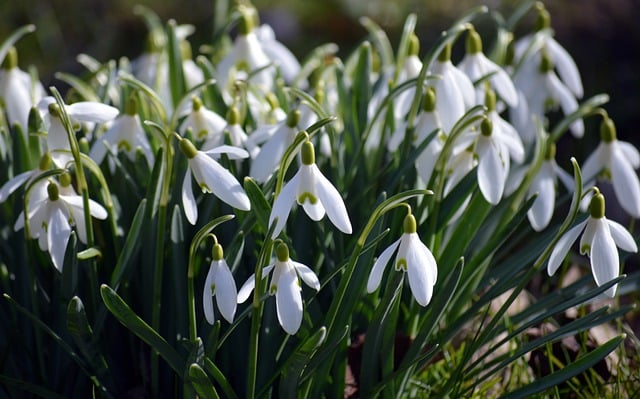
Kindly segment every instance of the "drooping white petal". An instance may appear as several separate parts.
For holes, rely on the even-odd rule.
[[[502,196],[506,179],[506,175],[504,171],[504,167],[497,148],[495,144],[490,139],[480,138],[477,148],[479,158],[477,171],[478,177],[478,183],[480,190],[487,201],[493,205],[498,204]]]
[[[193,193],[191,177],[191,169],[187,168],[183,181],[181,197],[182,197],[183,210],[187,219],[190,224],[195,225],[197,220],[198,214],[197,204]]]
[[[611,280],[619,276],[619,257],[615,243],[609,231],[608,225],[603,218],[598,220],[598,227],[595,232],[593,239],[591,253],[591,266],[593,275],[597,285],[600,286]],[[617,284],[607,290],[605,294],[612,298],[615,295]]]
[[[429,250],[420,240],[417,234],[413,233],[403,238],[408,241],[406,248],[407,271],[410,286],[412,293],[416,300],[421,306],[425,306],[430,302],[437,276],[433,272],[437,270],[436,262],[433,256]],[[398,257],[402,255],[402,242]]]
[[[548,89],[550,90],[552,98],[559,102],[564,114],[569,115],[576,111],[578,108],[578,104],[576,99],[572,93],[562,84],[554,73],[551,71],[547,73],[547,81]],[[570,129],[575,138],[581,138],[584,134],[584,123],[582,119],[578,119],[570,125]]]
[[[294,269],[291,267],[286,270],[283,270],[277,283],[276,299],[277,315],[280,324],[287,334],[293,335],[297,332],[301,324],[303,314],[302,299],[298,279]]]
[[[232,274],[225,260],[223,259],[218,261],[213,261],[212,265],[215,270],[214,277],[216,301],[219,310],[222,315],[229,323],[233,322],[234,317],[237,305],[237,297],[238,295],[236,285]]]
[[[277,130],[273,135],[262,147],[252,163],[250,171],[250,176],[254,177],[259,182],[265,182],[269,177],[277,168],[281,161],[285,151],[290,142],[291,138],[287,130],[283,128]]]
[[[494,64],[496,66],[487,72],[491,73],[495,72],[492,77],[489,78],[495,90],[500,96],[509,106],[513,107],[517,105],[518,101],[518,97],[517,92],[513,83],[511,79],[507,73],[501,68]],[[493,64],[490,60],[486,60]]]
[[[617,247],[624,250],[628,252],[634,253],[638,252],[638,248],[633,236],[629,233],[627,229],[620,224],[612,220],[607,219],[607,223],[612,237]]]
[[[238,292],[237,299],[237,303],[242,303],[246,301],[249,297],[255,286],[255,274],[252,274],[243,285]],[[262,278],[266,279],[273,269],[275,264],[272,264],[267,266],[262,269]]]
[[[546,47],[555,63],[557,69],[560,76],[566,85],[573,93],[576,97],[581,98],[583,95],[583,89],[579,70],[570,54],[552,37],[549,35],[545,41]]]
[[[629,162],[634,169],[640,168],[640,153],[636,147],[632,144],[628,142],[617,140],[615,146],[624,154],[624,158]]]
[[[215,270],[213,261],[210,266],[206,277],[204,286],[203,291],[203,306],[205,317],[208,323],[212,325],[214,324],[215,320],[213,305],[213,296],[216,292],[211,289],[214,284],[214,276]],[[234,298],[234,303],[235,303],[237,298]]]
[[[103,220],[107,218],[108,214],[105,208],[101,205],[93,200],[89,199],[89,207],[90,215],[98,219]],[[82,196],[76,195],[60,195],[60,198],[66,202],[70,206],[75,208],[81,212],[84,208],[84,204]]]
[[[608,155],[611,151],[610,144],[601,141],[595,150],[589,155],[581,169],[583,180],[586,183],[596,178],[603,168],[607,167],[608,159]]]
[[[273,207],[269,219],[269,226],[271,226],[277,218],[277,223],[273,231],[272,238],[276,238],[284,228],[292,206],[295,200],[300,171],[299,170],[290,181],[285,184],[273,203]]]
[[[244,159],[249,157],[249,153],[242,148],[236,146],[222,145],[211,149],[204,151],[203,152],[208,155],[212,156],[220,154],[227,154],[228,158],[233,160],[238,159]]]
[[[276,39],[273,30],[269,25],[264,24],[254,30],[259,41],[261,42],[263,50],[269,59],[273,60],[279,68],[283,77],[287,83],[291,83],[299,73],[301,67],[298,61],[291,51]]]
[[[383,272],[390,259],[400,243],[400,240],[396,240],[396,241],[386,248],[376,260],[370,272],[369,277],[367,283],[367,292],[370,293],[374,292],[379,286],[381,281]]]
[[[610,159],[611,178],[613,185],[614,191],[619,202],[623,209],[635,218],[640,218],[640,182],[636,174],[631,165],[620,150],[614,151]]]
[[[68,223],[67,219],[61,207],[62,204],[52,205],[50,216],[48,223],[47,233],[48,249],[50,253],[52,261],[55,267],[62,273],[64,263],[64,259],[67,245],[70,236],[71,228]]]
[[[0,189],[0,203],[4,202],[8,197],[10,195],[19,187],[23,184],[32,176],[37,172],[32,170],[32,171],[23,172],[15,176],[6,182]]]
[[[419,155],[416,159],[415,166],[419,176],[424,183],[428,184],[435,167],[438,157],[444,146],[441,139],[436,135]]]
[[[347,234],[352,234],[352,226],[343,199],[338,191],[320,171],[314,163],[311,167],[316,178],[316,182],[317,194],[325,209],[328,217],[333,224],[341,231]]]
[[[549,258],[547,267],[548,275],[551,276],[555,273],[561,264],[569,250],[584,228],[588,221],[583,221],[566,232],[557,242]]]
[[[299,276],[305,283],[307,285],[317,291],[321,290],[320,289],[320,283],[317,276],[310,268],[305,265],[301,263],[290,260],[290,264],[294,267]]]
[[[114,119],[119,114],[119,110],[117,108],[97,102],[83,101],[84,102],[79,102],[66,106],[67,112],[71,118],[83,122],[105,123],[106,122]]]
[[[189,160],[189,164],[196,180],[200,185],[205,184],[208,189],[215,195],[223,201],[235,208],[245,211],[250,210],[250,202],[244,190],[240,184],[230,172],[204,153],[198,152],[195,157]]]
[[[490,117],[493,123],[493,134],[497,134],[498,139],[509,151],[510,156],[516,163],[522,163],[524,160],[525,153],[522,141],[518,133],[513,126],[504,120],[498,113],[494,111],[490,113]]]
[[[553,172],[551,164],[548,162],[544,162],[538,174],[534,179],[529,189],[530,194],[537,194],[537,197],[532,206],[527,213],[528,218],[534,230],[541,231],[546,228],[550,221],[555,207],[555,184]]]

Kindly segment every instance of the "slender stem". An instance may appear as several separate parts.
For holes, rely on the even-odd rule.
[[[187,281],[188,312],[189,332],[189,339],[193,344],[197,339],[197,323],[195,305],[195,300],[194,277],[191,275],[189,275]]]
[[[263,281],[262,270],[267,263],[271,256],[273,245],[273,240],[267,238],[264,245],[255,270],[255,285],[252,304],[252,318],[250,338],[248,366],[247,391],[246,394],[248,399],[255,399],[258,361],[259,339],[264,301],[261,300],[266,286]]]

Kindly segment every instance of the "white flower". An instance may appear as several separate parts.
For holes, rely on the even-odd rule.
[[[33,181],[40,175],[50,169],[52,160],[50,155],[47,151],[41,158],[37,169],[23,172],[9,179],[0,189],[0,203],[4,202],[11,194],[21,186],[25,184],[27,185],[32,181]],[[42,184],[47,183],[43,179]]]
[[[539,171],[533,179],[527,191],[528,198],[538,195],[527,214],[530,224],[535,231],[542,231],[547,227],[552,217],[555,208],[556,188],[557,179],[560,178],[563,183],[570,188],[572,187],[572,178],[563,170],[558,166],[555,160],[555,144],[549,142],[546,154]]]
[[[611,119],[607,117],[603,120],[600,130],[601,141],[597,148],[587,159],[582,169],[583,179],[587,185],[597,178],[599,173],[604,171],[610,178],[618,201],[626,212],[635,218],[640,218],[640,183],[634,169],[640,168],[640,152],[630,143],[617,140],[615,125]]]
[[[179,142],[180,149],[188,158],[188,167],[183,181],[182,194],[182,200],[184,211],[188,221],[194,226],[198,215],[197,204],[193,193],[191,180],[192,174],[203,193],[212,193],[226,203],[235,208],[245,211],[250,210],[250,202],[243,188],[234,176],[210,156],[226,153],[232,159],[247,158],[248,154],[245,150],[230,146],[221,146],[205,152],[197,150],[188,139],[182,138]]]
[[[587,254],[590,258],[591,268],[596,284],[600,286],[618,277],[620,268],[617,247],[629,252],[636,253],[638,248],[631,234],[620,224],[605,217],[605,203],[604,196],[595,188],[596,194],[592,197],[590,207],[590,215],[587,220],[575,226],[565,233],[557,242],[550,256],[548,264],[548,275],[553,275],[560,266],[568,251],[579,235],[583,232],[580,242],[580,254]],[[613,297],[617,288],[617,284],[605,291],[606,296]]]
[[[17,67],[17,53],[14,47],[11,46],[0,70],[0,98],[6,111],[9,125],[20,124],[26,137],[28,129],[28,116],[31,109],[41,98],[45,96],[45,91],[42,85],[39,81],[33,81],[31,75]]]
[[[240,116],[237,107],[234,105],[229,108],[226,117],[225,125],[222,130],[222,134],[208,137],[206,141],[203,144],[202,149],[205,151],[224,144],[225,135],[227,135],[232,146],[243,148],[247,146],[247,135],[240,124]]]
[[[249,175],[253,177],[260,183],[265,182],[273,173],[278,167],[286,150],[294,141],[298,131],[297,126],[302,114],[297,110],[293,110],[287,116],[286,120],[271,128],[264,128],[253,132],[248,140],[253,147],[263,142],[264,143],[253,159]]]
[[[276,40],[274,31],[269,25],[263,24],[255,29],[255,33],[262,46],[262,48],[268,58],[274,61],[279,69],[282,76],[287,83],[291,84],[299,73],[301,68],[300,63],[289,49],[280,42]]]
[[[237,290],[233,276],[223,256],[223,250],[221,245],[216,241],[213,248],[213,254],[210,266],[205,282],[203,293],[203,306],[206,319],[209,324],[213,325],[215,321],[213,305],[213,296],[216,296],[216,302],[219,310],[222,315],[229,323],[233,322],[237,304]]]
[[[61,121],[61,112],[53,97],[45,97],[38,103],[38,108],[43,115],[44,122],[48,129],[47,140],[48,149],[52,156],[53,161],[60,167],[64,169],[66,163],[72,160],[72,155],[64,151],[70,151],[70,145],[67,132]],[[64,106],[72,124],[80,122],[95,123],[105,123],[112,120],[117,116],[119,112],[117,108],[102,103],[85,101]]]
[[[303,264],[294,261],[289,258],[289,251],[285,243],[279,242],[276,247],[276,252],[277,258],[274,264],[268,265],[262,270],[263,278],[267,277],[269,273],[273,272],[269,289],[271,295],[275,294],[276,298],[276,302],[277,316],[280,324],[287,334],[293,335],[297,332],[301,324],[303,313],[303,308],[300,283],[299,278],[314,290],[319,291],[320,287],[320,283],[315,273],[308,267]],[[237,302],[242,303],[246,301],[253,290],[255,285],[255,273],[250,277],[241,288],[238,294]]]
[[[154,160],[154,155],[152,151],[151,146],[137,114],[137,106],[135,97],[131,97],[128,102],[125,112],[119,115],[108,130],[94,144],[90,151],[89,155],[98,165],[102,162],[109,148],[115,153],[123,149],[129,159],[135,160],[136,150],[140,149],[146,160],[149,167],[152,167]]]
[[[71,225],[75,225],[79,238],[83,243],[87,243],[87,237],[82,196],[75,195],[70,188],[65,191],[71,195],[64,195],[59,192],[64,190],[51,180],[46,187],[47,196],[38,196],[40,200],[28,209],[28,221],[31,238],[37,238],[41,250],[50,252],[52,262],[58,271],[62,272],[66,250],[71,231]],[[89,200],[90,215],[98,219],[107,219],[107,211],[99,204],[92,200]],[[17,221],[15,227],[16,231],[24,227],[24,212]]]
[[[370,273],[367,284],[367,292],[371,293],[379,287],[384,269],[397,249],[397,253],[394,264],[397,271],[401,270],[407,272],[411,291],[415,299],[421,306],[425,306],[430,302],[433,292],[433,288],[437,279],[437,265],[435,259],[430,251],[421,241],[416,231],[417,229],[415,217],[410,213],[404,218],[404,232],[400,238],[383,251],[379,258],[375,262]]]
[[[528,108],[529,114],[537,116],[540,121],[544,119],[545,110],[550,104],[553,106],[559,104],[564,114],[569,115],[578,109],[578,103],[575,96],[558,78],[553,69],[553,64],[551,59],[545,51],[543,50],[540,63],[533,63],[534,59],[522,65],[514,77],[514,81],[523,94],[526,99]],[[582,119],[578,119],[570,125],[570,129],[573,135],[578,138],[582,137],[584,133],[584,123]]]
[[[227,123],[224,117],[206,108],[198,97],[194,96],[192,99],[192,110],[182,122],[178,130],[183,137],[188,129],[191,129],[197,140],[206,140],[217,144],[213,146],[220,145],[223,141],[223,131]]]
[[[518,101],[517,92],[514,85],[509,76],[503,69],[485,56],[482,52],[482,45],[481,38],[475,30],[470,30],[466,42],[466,55],[457,67],[466,74],[470,80],[474,82],[489,75],[488,80],[492,87],[498,94],[502,100],[512,107],[516,105]],[[476,89],[476,102],[479,104],[483,103],[484,95],[482,85]]]
[[[272,60],[267,55],[263,49],[263,45],[259,40],[255,32],[253,19],[255,10],[249,10],[242,6],[241,14],[242,13],[238,26],[239,33],[234,42],[231,50],[222,60],[217,67],[218,77],[222,87],[226,87],[237,79],[247,80],[256,85],[265,91],[271,91],[274,81],[275,69],[269,66]],[[256,69],[261,71],[252,74]]]
[[[550,26],[550,17],[548,12],[542,3],[536,3],[537,11],[536,30],[535,34],[525,36],[517,41],[514,46],[514,50],[516,62],[524,64],[531,62],[536,65],[539,65],[542,51],[547,51],[556,64],[557,69],[562,81],[571,91],[575,97],[581,98],[583,95],[583,88],[579,71],[574,60],[571,56],[553,37],[553,32]]]
[[[447,44],[438,58],[433,62],[430,73],[439,77],[432,82],[436,96],[436,104],[435,109],[438,110],[445,134],[449,134],[454,125],[465,113],[470,108],[476,103],[476,96],[472,81],[462,71],[453,65],[450,59],[451,49],[451,44]]]
[[[277,237],[283,229],[294,201],[301,205],[309,217],[316,222],[322,219],[326,213],[329,219],[338,229],[347,234],[351,234],[352,228],[344,202],[339,192],[320,171],[315,163],[314,145],[308,140],[303,145],[301,151],[302,164],[298,171],[290,181],[285,184],[275,201],[269,220],[269,226],[277,222],[271,238]]]
[[[419,41],[416,35],[412,33],[410,36],[409,49],[401,69],[399,72],[396,85],[400,85],[409,80],[417,78],[422,68],[422,63],[418,56],[419,52]],[[407,115],[409,111],[414,98],[416,89],[415,85],[399,94],[394,103],[394,113],[396,118],[400,119]]]

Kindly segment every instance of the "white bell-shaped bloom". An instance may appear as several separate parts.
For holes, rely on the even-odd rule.
[[[266,278],[269,274],[273,272],[269,289],[270,294],[276,296],[276,302],[277,316],[280,324],[287,334],[293,335],[297,332],[301,324],[303,313],[300,279],[307,285],[318,292],[320,288],[320,283],[317,276],[310,268],[303,264],[294,261],[289,258],[289,250],[285,243],[279,242],[276,247],[276,254],[277,258],[274,264],[266,266],[262,271],[263,278]],[[237,302],[242,303],[248,299],[255,286],[255,274],[252,274],[239,291]]]
[[[583,89],[581,77],[579,71],[575,62],[567,50],[554,39],[552,30],[550,27],[550,15],[541,2],[536,4],[537,9],[536,32],[525,36],[515,42],[514,51],[516,62],[524,65],[530,63],[535,65],[539,65],[541,60],[542,52],[546,51],[553,60],[564,85],[568,87],[575,97],[580,98],[583,96]]]
[[[539,120],[544,120],[544,114],[546,109],[550,106],[557,106],[559,105],[565,115],[569,115],[578,109],[578,103],[575,96],[558,78],[553,69],[553,64],[551,58],[543,50],[540,64],[535,64],[531,62],[523,64],[516,74],[514,78],[515,83],[522,92],[527,102],[528,110],[530,115],[538,117]],[[584,133],[584,123],[582,119],[578,119],[570,125],[570,129],[573,135],[578,138],[582,137]]]
[[[437,279],[437,264],[431,252],[421,241],[417,233],[417,229],[415,217],[410,213],[405,217],[403,225],[405,230],[400,239],[396,241],[383,251],[374,264],[370,273],[367,284],[367,292],[372,293],[379,287],[384,269],[397,249],[397,253],[394,264],[397,271],[407,272],[410,288],[413,295],[416,300],[421,306],[425,306],[430,302],[433,292],[433,288]]]
[[[0,189],[0,203],[6,201],[8,197],[20,187],[23,185],[27,185],[34,180],[40,175],[50,169],[52,161],[50,154],[47,152],[41,157],[38,168],[33,170],[22,172],[8,180]],[[46,186],[46,179],[41,182]]]
[[[43,117],[47,131],[47,142],[48,150],[51,154],[53,160],[59,167],[64,168],[66,163],[72,160],[72,155],[66,151],[70,151],[70,145],[67,131],[61,121],[61,112],[54,98],[50,97],[45,97],[39,102],[38,107]],[[120,113],[117,108],[97,102],[85,101],[64,106],[72,124],[79,123],[94,123],[103,124],[113,120]]]
[[[470,30],[466,40],[466,55],[457,67],[466,74],[472,82],[477,81],[488,76],[488,81],[493,89],[505,103],[512,107],[517,105],[518,99],[517,92],[513,83],[506,71],[485,56],[482,52],[482,42],[478,33],[474,30]],[[484,100],[484,96],[483,85],[479,85],[476,89],[476,104],[482,104]]]
[[[270,91],[273,86],[275,74],[275,68],[268,65],[272,64],[272,60],[266,54],[254,28],[254,14],[255,10],[243,10],[238,26],[238,34],[229,53],[224,57],[217,67],[217,71],[218,79],[221,87],[226,88],[236,80],[246,80],[256,85],[266,92]]]
[[[559,167],[555,160],[555,143],[549,143],[545,157],[537,174],[532,180],[527,192],[528,198],[537,195],[536,199],[527,213],[528,220],[535,231],[542,231],[547,227],[552,218],[555,207],[555,203],[558,177],[570,190],[572,187],[572,177]]]
[[[140,119],[137,113],[137,102],[135,97],[131,97],[128,101],[125,112],[119,115],[108,130],[96,141],[90,151],[89,155],[96,163],[100,164],[103,160],[109,148],[114,153],[120,151],[124,151],[130,160],[135,160],[136,155],[136,151],[140,150],[145,158],[149,167],[152,167],[154,160],[154,155],[149,141],[144,130]]]
[[[30,110],[39,100],[45,96],[45,91],[42,85],[39,81],[34,81],[30,75],[18,67],[16,48],[11,47],[7,53],[7,55],[0,70],[0,99],[8,117],[8,121],[9,125],[18,124],[22,127],[25,136],[28,130],[28,118]]]
[[[592,184],[598,176],[602,173],[611,180],[618,201],[624,210],[635,218],[640,218],[640,182],[634,169],[640,168],[640,152],[630,143],[618,140],[615,125],[611,119],[606,117],[601,124],[600,131],[601,141],[595,151],[587,158],[582,169],[583,179],[586,185]]]
[[[421,61],[418,56],[419,52],[419,40],[415,34],[411,34],[410,39],[408,52],[398,76],[396,84],[397,86],[409,80],[417,78],[423,66]],[[408,113],[416,93],[415,85],[399,94],[394,103],[394,113],[396,118],[401,119],[405,117]]]
[[[240,148],[247,148],[247,135],[240,123],[240,115],[237,107],[234,105],[229,108],[226,117],[225,127],[222,130],[222,134],[220,135],[211,136],[202,144],[202,150],[206,151],[224,144],[225,135],[227,137],[231,145]],[[253,146],[251,151],[257,151]]]
[[[293,203],[296,202],[301,205],[309,217],[315,221],[321,220],[326,213],[330,221],[341,231],[347,234],[352,234],[352,226],[343,199],[338,191],[322,173],[315,163],[315,154],[313,144],[307,140],[303,145],[301,151],[302,164],[298,171],[290,181],[286,183],[275,200],[269,220],[269,225],[276,224],[271,238],[277,237],[284,228]]]
[[[470,108],[476,104],[476,96],[473,84],[467,75],[453,65],[450,59],[451,49],[451,45],[447,44],[437,59],[433,61],[430,73],[438,77],[432,82],[436,95],[436,104],[435,108],[438,110],[445,134],[449,134],[455,124],[466,112]]]
[[[262,49],[269,59],[274,61],[285,81],[290,84],[293,83],[300,71],[301,67],[300,63],[290,50],[280,42],[276,40],[274,31],[269,25],[263,24],[255,29],[255,33],[262,46]]]
[[[582,237],[580,241],[580,253],[588,255],[590,259],[592,273],[596,284],[600,286],[618,277],[620,268],[618,248],[634,253],[638,251],[635,241],[629,232],[620,224],[605,217],[605,200],[603,195],[595,188],[596,194],[592,197],[590,207],[590,215],[587,220],[578,224],[566,232],[557,242],[549,258],[547,273],[552,276],[558,269],[573,243],[574,243],[582,231]],[[606,296],[613,297],[617,288],[617,284],[605,291]]]
[[[198,97],[194,96],[191,103],[191,110],[179,126],[178,130],[183,137],[188,129],[191,129],[197,140],[205,140],[217,143],[219,146],[223,141],[223,131],[227,123],[224,117],[206,108]]]
[[[208,323],[213,325],[215,321],[213,302],[213,296],[216,296],[216,303],[219,310],[222,315],[229,323],[233,322],[234,317],[237,305],[237,288],[232,274],[226,261],[223,256],[223,248],[217,241],[214,245],[212,259],[203,290],[203,306],[205,317]]]
[[[66,192],[71,195],[61,194],[66,191],[56,183],[51,180],[46,187],[46,195],[37,197],[41,199],[27,210],[30,238],[38,239],[40,249],[49,252],[53,263],[57,270],[62,272],[66,250],[71,231],[71,226],[75,226],[80,240],[84,243],[88,242],[84,216],[83,196],[76,195],[70,187]],[[93,200],[89,200],[90,215],[98,219],[106,219],[108,215],[106,210],[99,204]],[[24,227],[24,213],[21,213],[15,225],[16,231]]]
[[[188,159],[188,167],[183,181],[182,192],[182,201],[185,214],[190,224],[195,225],[198,214],[197,204],[192,190],[192,175],[203,193],[212,193],[224,202],[237,209],[245,211],[249,211],[251,207],[249,199],[240,183],[231,173],[211,157],[224,153],[228,155],[230,159],[248,158],[248,153],[243,149],[226,145],[214,148],[205,152],[197,150],[188,139],[184,138],[179,141],[179,147]]]
[[[264,129],[253,132],[248,141],[253,146],[262,145],[252,161],[250,172],[251,176],[261,183],[266,181],[277,169],[287,148],[294,142],[298,129],[297,127],[301,117],[300,111],[296,110],[292,110],[288,115],[286,120],[281,122],[276,126],[270,129]]]

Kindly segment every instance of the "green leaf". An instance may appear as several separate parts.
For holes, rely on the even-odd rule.
[[[100,98],[91,86],[85,82],[74,75],[62,72],[58,72],[53,76],[57,79],[68,84],[71,87],[78,93],[83,100],[87,101],[100,102]]]
[[[282,377],[279,385],[279,396],[285,398],[289,398],[300,397],[297,389],[302,375],[306,367],[309,363],[311,359],[318,349],[324,342],[326,338],[326,328],[323,326],[311,336],[301,343],[286,361],[282,368]]]
[[[167,341],[161,336],[144,321],[134,313],[126,303],[115,291],[105,284],[101,285],[101,296],[107,308],[121,323],[158,353],[166,361],[176,374],[182,376],[184,361],[177,351],[167,343]]]
[[[5,387],[2,391],[6,390],[9,392],[13,392],[8,388],[14,388],[22,392],[28,392],[43,398],[48,399],[66,399],[66,396],[60,395],[55,392],[38,385],[3,375],[0,375],[0,381]]]
[[[98,247],[92,247],[78,253],[77,255],[77,259],[80,260],[86,260],[94,258],[101,258],[102,254]]]
[[[383,67],[390,66],[392,65],[394,61],[393,50],[388,37],[382,28],[371,19],[365,16],[359,19],[360,23],[367,29],[373,43],[377,49],[380,56],[381,62]]]
[[[140,247],[140,242],[139,238],[143,225],[146,208],[147,200],[143,199],[140,203],[129,228],[125,243],[111,275],[110,285],[117,289],[123,276],[130,266],[135,263],[133,261]]]
[[[178,104],[185,91],[185,80],[182,65],[183,65],[182,54],[179,40],[176,35],[176,25],[175,21],[171,20],[167,23],[167,39],[168,67],[170,91],[174,107],[177,107]]]
[[[22,27],[16,30],[6,39],[0,45],[0,64],[3,62],[8,52],[13,45],[23,36],[28,33],[34,32],[36,28],[35,25],[29,24]]]
[[[212,230],[220,224],[232,219],[236,216],[234,215],[224,215],[213,220],[208,223],[199,230],[194,236],[191,243],[189,251],[189,257],[188,278],[194,278],[195,257],[197,250],[201,243]]]
[[[600,361],[618,346],[626,337],[626,333],[612,339],[596,349],[581,357],[574,362],[553,373],[538,379],[534,382],[502,396],[503,399],[511,399],[530,398],[535,394],[543,391],[549,388],[554,387],[588,369]]]
[[[203,370],[201,366],[196,363],[192,363],[189,367],[188,373],[190,381],[193,387],[199,396],[206,399],[218,399],[219,396],[204,370]]]
[[[252,178],[248,176],[244,178],[244,189],[250,200],[252,212],[256,217],[257,220],[264,232],[268,232],[269,228],[268,222],[271,211],[271,206],[265,197],[264,194],[260,188]]]
[[[609,100],[609,96],[606,94],[598,94],[583,102],[576,111],[567,116],[559,123],[556,126],[550,134],[550,142],[556,142],[569,127],[575,121],[586,117],[597,111],[599,106],[606,104]]]

